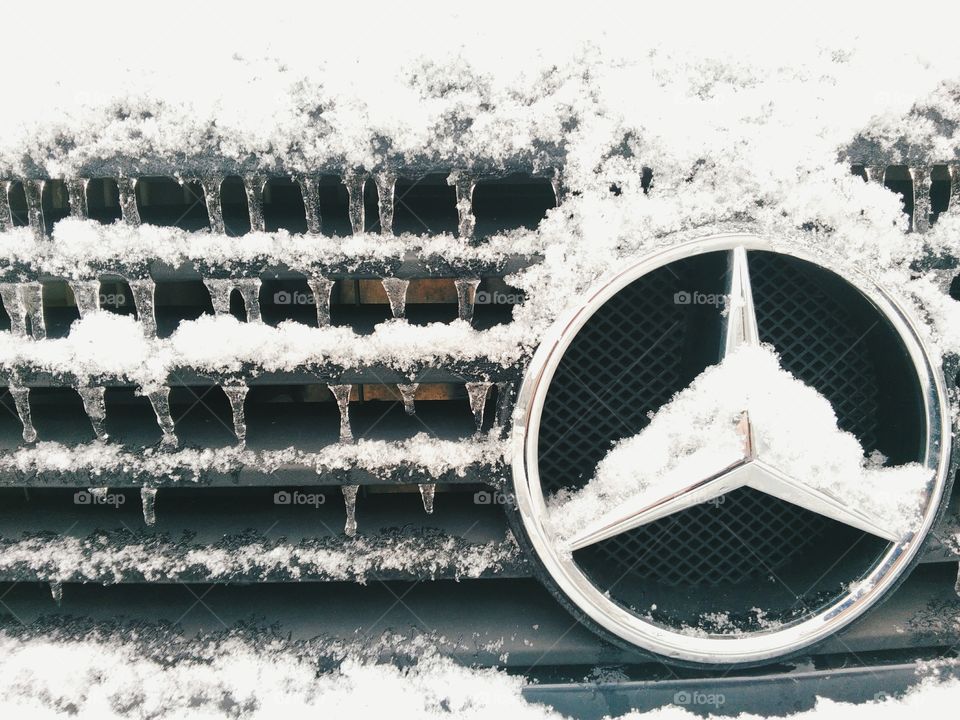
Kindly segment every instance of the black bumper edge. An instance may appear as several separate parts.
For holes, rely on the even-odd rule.
[[[923,662],[825,670],[801,670],[771,675],[653,681],[631,681],[600,683],[572,683],[529,685],[522,690],[526,701],[545,704],[570,717],[585,720],[621,715],[631,711],[646,711],[669,705],[675,705],[700,715],[734,716],[745,712],[768,716],[781,716],[811,708],[820,697],[840,702],[859,703],[899,696],[931,674],[943,679],[960,677],[960,664],[938,664],[935,670]]]

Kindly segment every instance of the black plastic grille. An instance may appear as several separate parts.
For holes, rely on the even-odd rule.
[[[673,287],[691,287],[664,268],[638,280],[603,306],[574,339],[553,380],[544,407],[540,438],[540,473],[545,493],[563,486],[582,486],[593,474],[596,464],[617,440],[639,432],[654,412],[704,368],[690,369],[690,356],[701,356],[706,334],[691,331],[691,307],[673,303]],[[617,536],[576,553],[578,562],[588,571],[602,568],[602,577],[647,580],[670,586],[698,586],[740,582],[778,570],[823,537],[829,523],[822,516],[746,488],[727,494],[721,504],[698,506]],[[874,447],[877,422],[877,381],[864,344],[857,342],[860,331],[839,302],[821,288],[801,264],[777,255],[752,253],[751,266],[761,339],[778,347],[785,368],[814,386],[832,402],[842,427],[856,434],[867,451]]]

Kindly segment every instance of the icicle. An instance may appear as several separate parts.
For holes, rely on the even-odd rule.
[[[343,177],[343,183],[347,187],[349,200],[349,216],[353,234],[362,234],[365,230],[364,190],[367,174],[357,173],[359,174],[348,174]]]
[[[222,209],[221,190],[223,180],[223,176],[208,176],[200,179],[200,183],[203,190],[208,217],[210,230],[214,233],[222,234],[226,232]]]
[[[155,283],[153,279],[148,279],[129,280],[128,283],[132,293],[137,316],[146,336],[154,338],[157,334],[157,328],[154,303]]]
[[[87,188],[90,180],[83,178],[71,178],[66,180],[70,207],[72,216],[78,218],[84,219],[88,217]]]
[[[497,400],[495,424],[498,430],[503,431],[509,423],[512,406],[511,402],[513,391],[513,383],[509,382],[497,382]]]
[[[428,514],[432,514],[434,509],[434,501],[436,485],[432,483],[426,483],[422,484],[419,484],[419,488],[424,508]]]
[[[244,278],[235,281],[235,286],[239,291],[243,299],[247,320],[247,322],[261,322],[261,314],[259,300],[259,294],[262,283],[260,278]],[[229,294],[228,296],[228,313],[229,311]]]
[[[392,314],[394,318],[403,318],[405,315],[406,295],[409,284],[409,280],[393,278],[382,278],[381,282],[387,296],[390,306]]]
[[[415,415],[415,395],[420,383],[414,383],[412,384],[398,384],[397,387],[402,397],[405,413],[408,415]]]
[[[12,212],[9,201],[9,190],[13,181],[5,180],[0,180],[0,232],[13,227],[13,223]]]
[[[352,390],[352,385],[348,384],[342,384],[338,385],[328,385],[329,389],[336,399],[340,413],[340,442],[347,443],[352,442],[353,438],[349,415],[349,403]]]
[[[357,485],[343,485],[341,488],[345,504],[345,514],[346,514],[344,531],[346,535],[351,537],[355,536],[357,530],[356,513],[356,502],[359,486]]]
[[[235,380],[223,385],[223,390],[229,400],[232,411],[234,431],[240,446],[245,446],[246,430],[244,407],[244,401],[249,389],[245,382],[241,380]]]
[[[11,331],[13,335],[20,337],[27,337],[27,332],[26,322],[27,310],[20,283],[0,283],[0,298],[11,322]]]
[[[958,575],[957,580],[955,586],[955,591],[960,597],[960,566],[958,566]]]
[[[323,327],[329,326],[331,321],[330,314],[330,302],[332,289],[334,285],[334,281],[330,279],[319,277],[310,277],[307,281],[309,287],[313,295],[317,318],[318,326]]]
[[[52,597],[58,608],[62,603],[63,592],[62,581],[50,581],[49,585]]]
[[[23,297],[23,301],[30,318],[30,327],[31,335],[34,339],[39,340],[46,338],[46,330],[44,313],[42,299],[43,288],[41,283],[37,282],[35,283],[25,283],[21,285],[20,291]]]
[[[235,286],[234,280],[228,279],[218,279],[204,278],[203,281],[209,292],[213,308],[216,315],[224,315],[230,313],[230,296]]]
[[[83,386],[76,389],[81,398],[84,409],[90,421],[97,438],[105,441],[108,437],[103,425],[106,417],[105,398],[105,388],[101,386]]]
[[[459,278],[454,281],[457,294],[458,302],[458,318],[466,322],[472,322],[475,306],[476,291],[480,283],[480,279],[472,278]]]
[[[472,197],[476,183],[475,179],[463,171],[455,170],[448,176],[447,183],[455,187],[456,191],[457,210],[459,219],[458,226],[458,234],[460,238],[472,239],[475,231],[475,218],[472,208]]]
[[[375,180],[378,193],[378,199],[380,230],[381,234],[388,235],[393,235],[394,204],[396,177],[393,173],[384,172],[376,175]]]
[[[265,231],[265,225],[263,211],[263,193],[266,183],[266,178],[258,175],[244,177],[244,184],[248,207],[249,219],[251,231]]]
[[[30,388],[10,385],[9,391],[13,398],[17,412],[23,428],[22,437],[25,442],[32,443],[37,439],[37,433],[32,422],[31,411],[29,401]]]
[[[307,226],[307,232],[311,234],[321,234],[322,222],[319,200],[319,180],[314,176],[298,176],[297,181],[300,188],[304,204]]]
[[[68,283],[74,295],[75,301],[81,318],[95,312],[100,309],[100,280],[94,280],[92,281],[76,281]]]
[[[137,182],[136,178],[120,177],[117,180],[122,217],[123,221],[130,225],[137,226],[141,224],[141,220],[136,198],[136,188]]]
[[[948,204],[948,211],[954,214],[960,214],[960,163],[953,163],[948,166],[951,182],[951,186]]]
[[[876,166],[865,166],[864,170],[867,182],[875,182],[882,185],[885,183],[886,165],[878,165]]]
[[[481,432],[485,411],[486,403],[492,383],[488,382],[474,382],[465,384],[468,396],[470,407],[474,417],[477,433]]]
[[[563,201],[565,197],[565,187],[563,183],[561,170],[555,168],[550,178],[550,180],[554,195],[556,205],[560,205]]]
[[[39,239],[44,239],[46,234],[42,206],[42,195],[45,184],[45,180],[23,180],[23,185],[27,206],[29,225],[33,231],[35,237]]]
[[[927,167],[910,167],[909,172],[912,180],[914,201],[911,225],[911,229],[915,232],[923,233],[929,230],[931,205],[930,198],[931,175]]]
[[[167,385],[158,390],[152,391],[147,394],[157,419],[160,428],[162,432],[162,446],[166,448],[175,448],[178,444],[178,439],[175,433],[175,425],[171,413],[169,402],[169,397],[170,389]]]
[[[157,488],[141,487],[141,500],[144,522],[149,526],[153,526],[156,520],[155,511],[155,503],[157,492]]]

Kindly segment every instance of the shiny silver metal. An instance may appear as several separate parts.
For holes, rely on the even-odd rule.
[[[942,373],[909,316],[890,295],[866,278],[845,271],[842,276],[868,300],[897,333],[916,373],[927,426],[923,463],[932,473],[924,501],[922,521],[915,531],[899,538],[859,508],[853,508],[767,464],[757,453],[750,418],[745,411],[739,427],[744,439],[744,457],[706,478],[697,478],[663,497],[641,498],[600,518],[577,537],[563,541],[551,535],[538,467],[539,427],[545,399],[558,364],[577,333],[605,302],[638,278],[658,268],[694,255],[720,251],[730,252],[730,293],[722,353],[729,353],[741,345],[760,344],[746,257],[753,250],[777,251],[820,266],[816,259],[796,249],[784,250],[757,235],[734,233],[705,237],[662,250],[599,282],[579,306],[557,321],[537,350],[519,393],[512,436],[513,478],[517,509],[529,541],[558,589],[593,622],[626,642],[665,657],[704,664],[757,662],[791,654],[834,633],[864,613],[891,588],[916,556],[937,515],[947,482],[951,441],[948,406]],[[867,572],[851,579],[847,590],[820,609],[781,626],[754,632],[693,635],[635,614],[597,588],[572,559],[572,551],[747,485],[890,541],[887,550]]]

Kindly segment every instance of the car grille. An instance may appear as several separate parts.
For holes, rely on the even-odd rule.
[[[524,360],[506,366],[493,357],[453,362],[426,356],[407,366],[321,364],[280,372],[246,365],[226,377],[180,367],[152,397],[138,394],[134,383],[107,377],[92,390],[67,373],[4,370],[0,438],[4,471],[0,477],[0,591],[6,607],[25,623],[64,617],[165,619],[187,630],[274,626],[299,638],[355,639],[358,627],[366,634],[430,635],[448,652],[466,661],[527,670],[534,664],[574,676],[582,666],[643,663],[643,656],[607,644],[570,620],[535,578],[536,559],[525,556],[504,517],[509,471],[504,440]],[[193,233],[209,228],[244,240],[252,233],[309,233],[333,239],[368,233],[456,236],[465,248],[481,248],[492,235],[536,224],[561,196],[556,174],[518,163],[509,173],[468,173],[447,169],[264,177],[183,171],[183,183],[169,176],[5,180],[0,195],[0,225],[56,236],[56,224],[69,216],[132,227],[156,223]],[[511,305],[475,303],[477,293],[518,296],[504,278],[540,260],[535,255],[362,257],[343,252],[311,274],[254,262],[173,267],[157,261],[105,265],[86,285],[18,261],[4,272],[2,328],[41,337],[64,337],[95,294],[110,312],[133,315],[162,339],[203,315],[231,314],[241,322],[331,324],[368,337],[377,323],[401,315],[412,326],[463,319],[480,331],[511,323]],[[570,349],[544,410],[540,473],[552,489],[584,482],[613,440],[635,432],[710,359],[693,340],[719,331],[667,301],[681,289],[715,290],[716,272],[689,262],[677,276],[661,271],[642,279],[600,312]],[[692,508],[674,528],[658,523],[599,545],[592,562],[675,588],[742,584],[758,575],[750,553],[762,553],[779,567],[807,556],[828,533],[822,520],[784,503],[741,490],[720,507]],[[879,377],[865,348],[845,353],[862,320],[803,269],[761,257],[756,268],[761,333],[783,349],[785,363],[804,380],[819,375],[826,358],[836,359],[823,386],[847,429],[896,458],[912,451],[877,435]],[[925,555],[926,563],[898,594],[893,620],[867,621],[825,651],[843,653],[918,646],[947,647],[960,638],[957,627],[935,634],[927,604],[958,605],[950,583],[956,574],[955,508]],[[93,472],[74,456],[59,467],[35,465],[22,451],[27,411],[39,441],[91,448],[100,432],[117,454],[107,471]],[[945,209],[939,169],[928,187],[915,183],[907,168],[913,224],[920,232]],[[414,438],[427,433],[453,468],[441,471]],[[815,323],[831,342],[812,349],[804,338]],[[904,190],[896,169],[880,174],[894,190]],[[958,272],[952,259],[939,270],[949,282]],[[746,549],[724,534],[732,527],[747,540]],[[206,597],[214,615],[196,607],[195,598]],[[364,442],[388,442],[363,455]],[[801,306],[789,299],[807,293]]]

